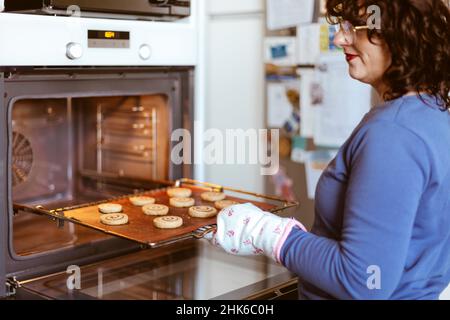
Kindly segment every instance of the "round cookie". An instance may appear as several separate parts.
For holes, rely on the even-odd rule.
[[[194,206],[189,208],[189,214],[191,217],[200,218],[208,218],[213,217],[217,215],[217,211],[215,208],[208,206]]]
[[[144,214],[154,216],[162,216],[167,215],[169,211],[169,207],[159,204],[147,204],[149,205],[144,205],[142,208]]]
[[[118,204],[110,203],[104,203],[97,206],[100,212],[105,214],[118,213],[122,212],[122,205]]]
[[[153,222],[155,226],[156,227],[162,229],[172,229],[177,228],[183,225],[183,220],[181,217],[175,216],[165,216],[163,217],[159,217],[154,219]]]
[[[221,210],[233,205],[239,204],[238,202],[231,200],[219,200],[221,201],[216,201],[214,204],[217,209]]]
[[[192,198],[180,198],[174,197],[176,198],[170,198],[170,205],[174,207],[184,208],[186,207],[190,207],[194,205],[195,205],[195,200]]]
[[[187,198],[191,196],[192,194],[192,190],[187,188],[181,188],[175,187],[177,188],[168,188],[167,191],[168,196],[172,198],[172,197],[179,198]]]
[[[217,201],[224,200],[226,196],[224,193],[218,192],[205,192],[201,194],[201,198],[206,201],[213,202]]]
[[[132,204],[136,206],[142,206],[152,204],[154,204],[156,200],[155,199],[155,198],[144,196],[138,196],[134,197],[130,197],[129,199]]]
[[[111,214],[104,214],[100,216],[100,220],[102,224],[113,226],[123,225],[128,223],[128,217],[126,214],[118,213],[113,213]]]

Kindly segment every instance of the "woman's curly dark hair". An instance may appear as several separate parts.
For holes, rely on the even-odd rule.
[[[383,99],[391,100],[402,96],[411,90],[420,93],[425,92],[435,97],[444,111],[450,109],[450,12],[448,0],[327,0],[327,17],[330,23],[337,23],[338,19],[348,20],[355,25],[367,25],[367,7],[375,5],[381,9],[381,29],[368,29],[369,39],[372,43],[375,37],[382,38],[389,48],[392,56],[392,63],[382,78],[389,88]]]

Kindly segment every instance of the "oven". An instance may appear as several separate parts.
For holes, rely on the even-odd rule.
[[[269,299],[288,297],[296,291],[296,278],[286,270],[262,257],[232,257],[209,245],[201,236],[214,229],[214,221],[191,221],[174,233],[154,233],[154,229],[145,229],[150,218],[143,215],[130,216],[132,221],[127,228],[101,227],[91,217],[97,217],[96,206],[101,203],[115,201],[126,204],[129,196],[139,194],[151,195],[164,202],[166,188],[174,185],[192,188],[196,199],[204,190],[221,190],[238,201],[252,201],[269,210],[286,213],[296,205],[278,198],[196,181],[193,165],[172,160],[173,150],[181,140],[184,147],[192,148],[194,139],[173,140],[172,133],[179,128],[192,133],[195,116],[195,86],[196,82],[198,22],[196,15],[196,1],[146,1],[148,8],[133,0],[127,10],[115,7],[118,2],[106,1],[74,1],[83,12],[78,16],[65,16],[67,1],[23,1],[23,7],[15,8],[6,0],[6,13],[0,13],[0,156],[0,297],[11,299],[242,299],[250,298]],[[164,15],[154,12],[155,8],[165,8]],[[187,8],[182,16],[176,6]],[[144,228],[131,228],[141,222]]]

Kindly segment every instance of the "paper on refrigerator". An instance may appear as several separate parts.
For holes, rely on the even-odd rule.
[[[303,65],[312,65],[316,64],[321,52],[321,27],[322,25],[318,23],[312,24],[307,24],[297,27],[297,43],[298,41],[297,50],[297,60],[298,64]]]
[[[299,73],[300,75],[300,113],[301,117],[300,130],[300,135],[305,138],[313,138],[314,134],[315,113],[317,108],[322,101],[321,98],[321,91],[317,92],[319,84],[317,80],[317,72],[313,69],[301,69]]]
[[[351,78],[349,74],[349,67],[342,54],[321,55],[319,62],[320,69],[318,76],[323,98],[321,105],[316,110],[314,121],[314,140],[316,145],[331,147],[340,147],[348,138],[364,116],[370,109],[371,105],[372,91],[371,87]]]
[[[267,122],[268,127],[273,128],[282,128],[291,116],[294,109],[288,97],[288,92],[290,89],[298,91],[299,87],[299,83],[298,80],[288,80],[290,81],[276,82],[269,82],[267,89],[267,99],[268,103]]]
[[[297,57],[297,44],[296,37],[269,37],[264,40],[264,62],[274,64],[278,66],[295,66]]]
[[[267,26],[269,30],[277,30],[296,26],[305,23],[311,23],[313,19],[315,3],[315,0],[267,0]]]

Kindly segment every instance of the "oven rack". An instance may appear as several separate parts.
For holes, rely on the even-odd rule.
[[[264,210],[276,213],[298,206],[298,202],[289,202],[279,197],[250,192],[209,183],[184,178],[174,181],[149,180],[149,182],[165,186],[146,191],[115,197],[100,201],[85,203],[78,205],[50,210],[41,205],[33,206],[18,204],[13,205],[14,212],[20,211],[47,216],[58,223],[65,222],[71,222],[110,235],[139,243],[144,248],[156,248],[191,239],[200,239],[216,229],[216,217],[205,219],[193,218],[188,215],[188,209],[171,207],[169,205],[169,199],[166,193],[167,188],[172,186],[190,188],[197,205],[212,205],[202,200],[200,196],[202,192],[209,191],[231,192],[254,197],[260,200],[270,200],[280,203],[276,205],[243,198],[227,194],[227,199],[234,200],[240,203],[250,202]],[[142,209],[131,204],[127,198],[140,195],[151,196],[157,198],[157,203],[169,206],[170,214],[182,217],[184,222],[182,228],[162,230],[154,227],[152,221],[155,217],[146,216],[142,213]],[[99,215],[97,205],[110,202],[119,203],[124,208],[124,212],[129,216],[129,224],[121,226],[107,226],[100,223]]]

